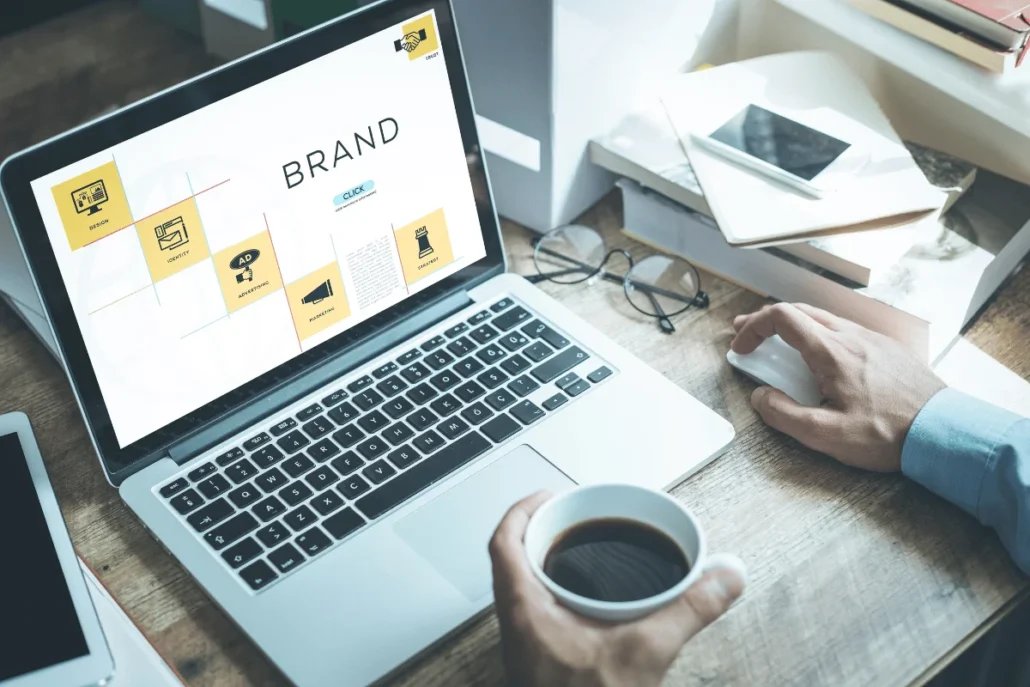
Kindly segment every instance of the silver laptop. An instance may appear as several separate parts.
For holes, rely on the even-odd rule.
[[[288,677],[300,686],[365,684],[380,679],[489,608],[492,600],[487,540],[508,506],[537,489],[615,481],[668,489],[726,449],[734,433],[727,422],[517,275],[508,275],[451,9],[445,0],[389,0],[340,18],[20,153],[0,167],[3,194],[99,458],[111,483],[151,532]]]

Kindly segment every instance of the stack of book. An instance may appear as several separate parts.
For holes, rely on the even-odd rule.
[[[848,4],[899,29],[994,72],[1004,73],[1014,70],[1021,65],[1030,45],[1030,3],[1026,0],[845,0]]]

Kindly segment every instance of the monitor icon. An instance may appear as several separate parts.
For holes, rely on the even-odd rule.
[[[101,210],[101,206],[109,200],[108,194],[103,180],[97,180],[72,192],[71,196],[77,213],[87,213],[91,215],[95,214]]]

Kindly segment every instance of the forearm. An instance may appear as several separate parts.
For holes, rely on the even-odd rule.
[[[945,389],[932,398],[915,419],[905,441],[902,456],[902,471],[910,478],[973,515],[983,524],[994,528],[1016,563],[1025,573],[1030,574],[1030,421],[953,390]]]

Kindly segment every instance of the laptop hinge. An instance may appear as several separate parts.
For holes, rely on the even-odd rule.
[[[461,290],[435,302],[389,327],[385,331],[359,342],[321,363],[316,367],[284,382],[261,397],[243,406],[234,409],[224,417],[209,424],[167,448],[167,456],[181,464],[262,420],[317,389],[348,373],[384,352],[402,343],[473,303],[466,290]]]

